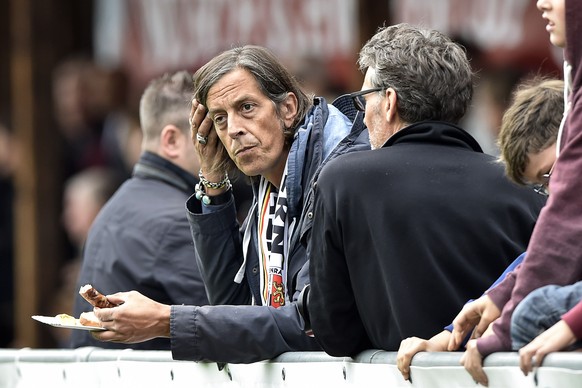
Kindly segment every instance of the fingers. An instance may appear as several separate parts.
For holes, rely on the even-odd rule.
[[[106,331],[94,331],[90,332],[93,338],[99,341],[104,342],[121,342],[121,338],[119,334],[114,330],[108,327]]]
[[[452,334],[449,339],[449,342],[447,348],[448,351],[454,351],[458,349],[462,343],[468,332],[472,329],[473,325],[471,321],[471,316],[475,315],[472,311],[472,302],[464,306],[463,308],[455,318],[453,321],[453,329]]]
[[[463,355],[461,359],[461,363],[470,374],[474,381],[484,386],[488,386],[488,379],[483,369],[482,364],[483,359],[477,348],[476,340],[472,340],[467,343],[467,349]]]
[[[192,104],[191,112],[189,120],[191,128],[193,140],[197,142],[200,138],[208,137],[212,128],[212,122],[208,116],[207,118],[207,112],[206,107],[194,100],[193,99]]]
[[[114,320],[113,312],[111,311],[115,308],[101,308],[95,307],[93,310],[96,317],[103,323],[110,322]]]
[[[397,366],[402,375],[405,381],[410,379],[410,366],[412,359],[416,353],[426,350],[427,341],[420,338],[415,337],[411,337],[406,339],[402,341],[397,355]]]
[[[467,369],[472,376],[475,382],[480,384],[484,386],[488,386],[488,379],[481,365],[480,364],[478,365],[474,365],[471,369]]]
[[[532,372],[534,367],[540,367],[546,354],[547,354],[543,347],[538,347],[536,343],[532,342],[519,350],[520,366],[521,371],[527,376],[529,372]]]
[[[126,300],[126,298],[125,293],[115,293],[117,294],[108,295],[106,296],[109,301],[117,305],[119,305],[123,304]]]
[[[453,330],[449,339],[447,350],[450,351],[454,351],[458,349],[466,336],[467,331],[468,332],[467,328],[469,325],[464,322],[464,317],[461,317],[461,319],[453,321]]]
[[[520,368],[526,377],[530,371],[531,372],[533,369],[532,365],[532,361],[536,361],[538,360],[533,360],[535,357],[535,351],[530,350],[525,347],[521,349],[520,349],[519,353],[520,361]]]

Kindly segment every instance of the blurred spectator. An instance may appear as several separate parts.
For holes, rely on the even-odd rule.
[[[485,153],[496,156],[500,155],[497,144],[497,138],[503,114],[509,105],[511,98],[511,93],[520,80],[526,75],[526,71],[518,66],[503,66],[492,64],[483,50],[475,44],[461,38],[454,39],[465,48],[475,75],[475,86],[472,104],[462,121],[462,127],[467,128],[468,132],[477,140]]]
[[[90,166],[105,165],[104,155],[100,147],[101,123],[93,122],[96,118],[90,117],[89,100],[89,81],[97,76],[97,68],[89,59],[75,58],[65,61],[57,67],[53,75],[53,94],[55,118],[59,129],[65,140],[65,165],[69,170],[64,175],[69,176]]]
[[[79,255],[92,223],[101,208],[107,201],[120,185],[121,180],[117,173],[111,170],[99,167],[94,167],[81,171],[66,181],[63,199],[63,207],[62,222],[69,238],[73,245],[77,247]]]
[[[300,83],[306,94],[309,96],[315,95],[324,97],[330,103],[340,95],[345,93],[339,86],[335,85],[331,78],[330,74],[323,59],[317,56],[311,55],[313,56],[305,56],[299,59],[298,63],[295,65],[296,69],[294,71],[295,75]]]
[[[94,167],[82,171],[69,178],[65,184],[63,199],[62,223],[69,239],[75,250],[74,256],[67,261],[60,271],[59,287],[56,293],[51,311],[53,315],[64,313],[71,314],[73,309],[72,296],[75,291],[76,281],[80,266],[82,249],[93,221],[102,207],[113,194],[122,181],[115,171],[100,167]],[[53,331],[58,343],[65,346],[70,335],[70,330]]]
[[[65,143],[65,177],[92,166],[106,166],[115,169],[129,178],[133,164],[137,161],[136,152],[139,156],[140,142],[131,142],[135,138],[137,123],[136,114],[132,114],[127,96],[127,78],[121,70],[107,70],[98,66],[89,58],[75,57],[63,61],[53,72],[53,94],[55,118]],[[130,153],[134,159],[127,160],[127,147],[138,150]]]

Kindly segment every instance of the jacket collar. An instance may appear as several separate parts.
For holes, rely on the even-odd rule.
[[[133,170],[133,177],[136,177],[148,179],[156,179],[167,183],[189,194],[193,193],[195,190],[195,186],[198,182],[198,179],[193,175],[166,159],[158,155],[148,151],[145,151],[140,157]]]
[[[390,137],[383,146],[382,148],[389,147],[400,143],[413,142],[420,142],[424,141],[432,143],[439,143],[445,145],[463,147],[478,152],[483,152],[482,148],[476,140],[467,132],[461,128],[453,124],[440,121],[422,121],[403,128]]]

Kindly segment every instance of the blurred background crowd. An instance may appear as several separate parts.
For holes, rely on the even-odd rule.
[[[447,33],[466,47],[476,74],[476,95],[464,127],[474,135],[487,153],[496,155],[496,135],[514,85],[531,74],[561,76],[562,53],[550,46],[534,1],[528,0],[91,0],[34,1],[30,0],[0,0],[0,347],[57,347],[62,340],[58,331],[32,321],[29,316],[70,313],[79,258],[86,234],[97,212],[122,181],[129,176],[140,152],[141,138],[137,115],[139,96],[150,79],[163,73],[183,69],[192,71],[224,49],[243,44],[258,44],[272,49],[296,75],[308,92],[331,99],[360,88],[363,77],[356,68],[357,51],[379,26],[401,22],[420,24]]]

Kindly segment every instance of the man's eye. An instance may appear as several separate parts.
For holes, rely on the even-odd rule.
[[[214,124],[218,126],[219,126],[224,123],[225,119],[225,116],[221,115],[218,115],[213,118],[213,120]]]
[[[250,103],[244,103],[242,106],[242,110],[246,112],[246,111],[250,111],[253,107],[254,106]]]

